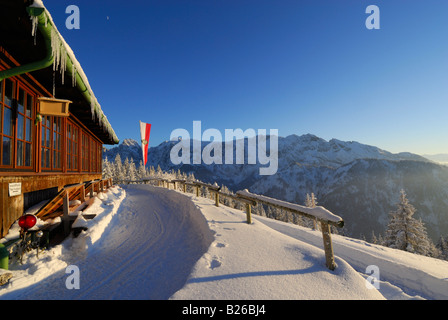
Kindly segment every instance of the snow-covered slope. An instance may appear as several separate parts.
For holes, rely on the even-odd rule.
[[[357,159],[375,159],[398,160],[406,160],[429,161],[418,155],[404,152],[396,154],[381,149],[377,147],[364,144],[354,141],[343,141],[336,139],[332,139],[328,141],[311,134],[306,134],[300,136],[292,135],[279,139],[279,160],[281,159],[285,165],[289,165],[293,163],[304,163],[310,165],[338,167],[341,165],[349,163]]]
[[[123,189],[116,187],[101,195],[89,209],[89,213],[99,213],[96,218],[88,222],[89,229],[76,239],[69,239],[44,254],[38,261],[32,252],[24,266],[12,266],[14,276],[7,286],[0,288],[0,299],[168,299],[284,299],[358,299],[413,298],[448,299],[448,263],[372,245],[349,238],[334,236],[337,269],[333,272],[326,269],[320,234],[294,225],[255,216],[252,226],[245,223],[245,213],[222,206],[217,209],[213,201],[177,191],[144,185],[130,185]],[[364,272],[365,264],[376,264],[380,269],[381,291],[366,288],[366,283],[358,271]],[[79,289],[66,289],[66,282],[69,276],[66,272],[67,265],[78,265],[81,279]],[[400,289],[401,284],[408,294]]]
[[[337,268],[332,272],[325,267],[325,256],[321,246],[310,245],[304,241],[299,241],[273,229],[256,220],[249,226],[245,221],[245,213],[238,210],[222,207],[216,208],[208,199],[196,199],[195,201],[208,221],[210,227],[215,236],[215,240],[196,265],[184,288],[174,294],[171,299],[179,299],[256,300],[268,299],[277,300],[302,299],[383,299],[382,295],[375,289],[367,289],[363,278],[344,260],[336,258]]]

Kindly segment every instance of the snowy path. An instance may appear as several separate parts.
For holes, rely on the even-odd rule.
[[[148,186],[132,185],[124,188],[126,192],[126,197],[99,239],[84,252],[85,256],[74,256],[66,263],[78,265],[80,272],[80,290],[66,290],[65,283],[68,276],[63,269],[43,281],[20,290],[13,291],[0,297],[4,299],[166,299],[183,286],[195,263],[207,249],[213,238],[206,221],[200,212],[188,198],[165,189]],[[82,239],[76,239],[76,246],[82,246]]]

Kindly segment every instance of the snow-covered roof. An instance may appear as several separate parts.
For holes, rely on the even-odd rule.
[[[45,19],[45,26],[49,23],[52,25],[51,32],[51,39],[52,55],[54,59],[53,64],[53,70],[55,71],[59,70],[62,75],[62,82],[67,68],[71,69],[72,86],[77,86],[79,80],[83,83],[87,90],[90,98],[90,105],[92,117],[97,117],[100,126],[108,132],[114,142],[118,143],[118,139],[114,131],[102,109],[90,85],[87,77],[84,71],[71,48],[60,33],[55,24],[50,13],[45,7],[42,0],[34,0],[33,4],[29,7],[36,8],[40,8],[44,9]],[[34,36],[37,29],[38,19],[32,16],[31,18],[33,25],[32,32]]]

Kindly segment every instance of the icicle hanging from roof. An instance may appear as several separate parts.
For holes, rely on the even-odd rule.
[[[60,54],[60,47],[59,38],[55,29],[51,29],[51,44],[53,60],[53,71],[56,71],[59,64]]]
[[[76,68],[73,64],[72,71],[72,87],[75,87],[76,85]]]
[[[67,65],[67,53],[64,46],[59,37],[58,33],[55,29],[51,29],[51,40],[52,54],[54,58],[53,65],[53,71],[57,71],[59,70],[62,76],[62,84],[64,84],[65,73]]]
[[[30,19],[32,22],[32,33],[31,31],[32,36],[34,39],[34,44],[36,44],[36,38],[38,22],[38,17],[36,16],[31,16]]]
[[[65,74],[67,61],[67,54],[63,46],[61,46],[61,50],[60,65],[60,72],[62,76],[62,85],[64,85]]]
[[[75,56],[72,50],[59,33],[50,15],[43,4],[42,0],[34,0],[34,2],[31,6],[45,9],[45,26],[46,28],[49,22],[52,24],[53,28],[51,28],[51,44],[53,59],[53,71],[59,71],[62,76],[62,84],[64,84],[65,72],[67,68],[67,62],[70,61],[72,65],[72,70],[71,74],[72,78],[72,85],[73,87],[77,85],[76,77],[79,76],[82,81],[88,89],[90,96],[90,104],[92,119],[95,120],[95,114],[101,127],[106,129],[110,136],[113,137],[113,140],[118,141],[115,133],[107,118],[104,114],[101,107],[96,98],[90,86],[86,76],[83,70]],[[37,28],[39,21],[38,17],[31,16],[32,24],[32,35],[36,41]]]
[[[95,101],[92,95],[91,96],[91,100],[90,104],[91,108],[92,120],[94,120],[95,110]]]

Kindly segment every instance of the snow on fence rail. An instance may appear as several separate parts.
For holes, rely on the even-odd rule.
[[[264,204],[276,207],[281,207],[282,209],[286,209],[294,213],[302,215],[312,219],[317,218],[315,219],[327,221],[328,224],[333,225],[342,229],[344,222],[342,218],[334,214],[325,208],[321,206],[317,206],[312,208],[295,204],[280,200],[261,195],[254,194],[245,189],[246,190],[236,192],[238,196],[251,199],[254,199],[258,202],[264,203]]]
[[[219,200],[220,196],[230,198],[238,202],[243,202],[246,206],[246,215],[248,224],[252,224],[251,213],[251,206],[255,206],[259,203],[289,211],[294,214],[297,214],[320,222],[322,232],[324,249],[326,260],[326,265],[330,270],[334,270],[336,266],[334,259],[333,247],[331,237],[330,224],[339,228],[344,227],[344,222],[342,218],[334,214],[322,206],[311,208],[261,195],[251,193],[247,190],[238,191],[235,195],[222,192],[220,187],[216,184],[212,185],[197,181],[175,180],[171,180],[160,178],[154,178],[145,180],[133,181],[125,180],[121,183],[147,183],[157,181],[158,186],[170,188],[171,183],[176,190],[178,185],[182,186],[183,192],[187,192],[187,186],[191,186],[195,189],[195,193],[198,198],[200,194],[199,190],[204,187],[207,188],[210,194],[214,194],[215,200],[215,205],[219,207]]]

